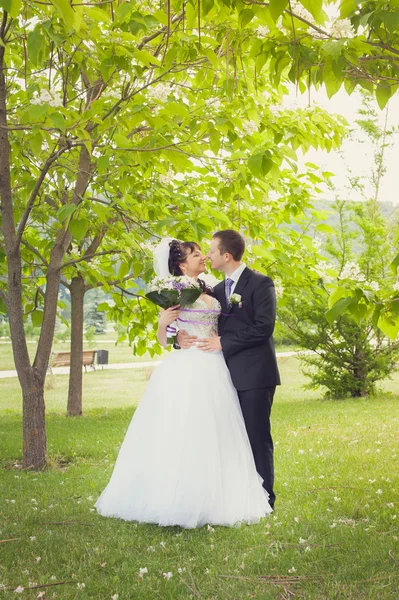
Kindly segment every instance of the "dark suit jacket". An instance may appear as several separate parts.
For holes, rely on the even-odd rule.
[[[241,275],[234,290],[234,294],[240,294],[242,298],[242,306],[234,305],[230,308],[226,302],[224,281],[214,287],[214,294],[222,307],[222,314],[219,320],[219,332],[223,353],[235,387],[239,391],[275,386],[280,384],[280,380],[272,335],[276,316],[276,299],[273,281],[268,277],[253,271],[247,267]]]

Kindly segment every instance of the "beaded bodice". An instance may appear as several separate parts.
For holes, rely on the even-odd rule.
[[[200,338],[209,337],[218,330],[218,319],[221,312],[221,306],[217,299],[212,297],[210,307],[205,301],[200,298],[186,308],[182,309],[177,322],[179,328],[186,331],[191,335],[194,335]]]

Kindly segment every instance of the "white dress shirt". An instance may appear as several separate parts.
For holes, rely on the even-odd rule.
[[[233,282],[230,295],[234,293],[235,288],[241,275],[245,269],[247,264],[243,263],[228,277],[226,277],[226,279],[228,278],[233,280]]]

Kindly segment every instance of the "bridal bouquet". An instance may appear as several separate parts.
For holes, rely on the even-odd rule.
[[[202,292],[201,288],[196,280],[186,276],[170,276],[166,278],[157,277],[151,282],[145,295],[150,301],[164,309],[178,305],[184,307],[193,303],[198,299]]]
[[[164,309],[179,305],[183,307],[194,303],[202,293],[202,291],[197,281],[186,276],[170,276],[166,278],[157,277],[151,282],[145,295],[150,301]],[[166,329],[167,341],[171,343],[176,342],[177,330],[173,325],[168,325]]]

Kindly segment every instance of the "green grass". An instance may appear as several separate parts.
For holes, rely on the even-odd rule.
[[[19,538],[0,544],[0,584],[12,587],[70,582],[62,585],[22,592],[21,598],[35,598],[42,589],[47,599],[56,593],[58,599],[108,599],[119,593],[119,599],[168,600],[196,598],[221,600],[305,598],[309,599],[386,600],[399,598],[399,469],[399,395],[399,375],[385,385],[378,396],[369,400],[324,401],[314,392],[304,392],[296,359],[280,360],[284,384],[277,392],[272,417],[276,451],[276,513],[258,525],[230,529],[220,527],[190,531],[129,523],[99,517],[93,509],[93,503],[108,481],[122,439],[146,382],[145,374],[128,370],[90,373],[85,376],[84,418],[66,419],[64,415],[67,379],[58,377],[56,387],[47,391],[47,425],[50,468],[44,473],[21,472],[14,464],[21,459],[21,423],[20,402],[15,380],[0,380],[0,432],[1,540]],[[20,597],[12,591],[2,591],[0,599]],[[137,574],[144,566],[149,573],[141,579]],[[174,573],[169,581],[162,576],[168,572]],[[83,590],[78,590],[77,583],[86,583]]]

